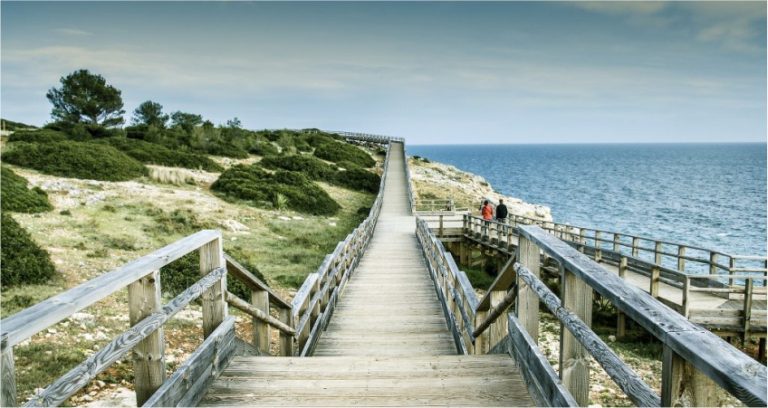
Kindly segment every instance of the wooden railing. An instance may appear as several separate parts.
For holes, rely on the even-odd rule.
[[[393,142],[397,142],[404,143],[405,139],[401,137],[396,137],[364,133],[357,132],[339,131],[323,130],[324,132],[329,133],[337,134],[349,140],[355,140],[375,143],[386,144]]]
[[[244,283],[251,291],[250,303],[243,300],[228,291],[226,299],[228,304],[252,316],[252,345],[263,355],[269,355],[271,338],[270,331],[270,326],[280,331],[277,347],[281,356],[290,356],[294,354],[293,347],[295,332],[293,328],[293,323],[291,311],[291,304],[285,301],[263,282],[230,256],[225,254],[226,263],[229,274]],[[279,316],[278,320],[271,315],[273,311]]]
[[[157,405],[194,405],[201,396],[200,392],[216,373],[219,367],[226,364],[234,349],[234,318],[227,315],[226,294],[226,271],[220,231],[205,230],[189,236],[113,271],[107,273],[2,320],[0,337],[2,350],[2,406],[16,406],[13,347],[21,342],[126,287],[128,291],[129,318],[132,328],[121,334],[31,399],[26,406],[50,406],[62,403],[116,361],[133,351],[134,383],[138,404]],[[202,297],[202,317],[205,340],[195,353],[166,381],[165,372],[163,324],[197,297]],[[188,253],[199,249],[201,279],[165,305],[161,302],[159,269]]]
[[[453,199],[417,199],[415,202],[415,207],[417,211],[424,211],[428,212],[443,211],[451,212],[456,210]]]
[[[522,225],[537,225],[561,239],[578,245],[579,249],[589,250],[597,262],[610,261],[618,264],[623,257],[638,265],[656,267],[659,274],[680,274],[696,276],[705,275],[748,275],[757,278],[766,276],[768,257],[735,255],[705,248],[610,231],[580,227],[514,215],[510,215],[506,223],[498,223],[492,220],[485,225],[481,217],[466,215],[465,224],[466,228],[483,236],[494,238],[500,237],[504,241],[503,233]],[[737,276],[731,276],[720,279],[729,286],[745,283]],[[676,280],[678,285],[682,280]]]
[[[368,216],[344,241],[340,242],[332,253],[326,256],[319,268],[308,276],[293,299],[291,306],[291,315],[294,322],[298,347],[296,353],[300,356],[307,356],[311,355],[322,331],[325,329],[333,313],[339,295],[361,258],[363,253],[367,247],[378,219],[382,204],[390,157],[390,149],[388,147],[378,194]]]
[[[536,226],[520,226],[519,248],[500,273],[484,298],[478,301],[466,278],[424,220],[418,219],[417,234],[421,243],[441,301],[459,350],[464,353],[505,352],[514,355],[537,403],[550,406],[587,405],[589,389],[589,356],[595,359],[634,403],[643,406],[671,406],[678,402],[683,390],[690,392],[694,405],[712,405],[712,387],[715,383],[748,405],[766,406],[766,368],[712,333],[690,322],[649,295],[630,285],[566,243]],[[618,310],[634,319],[664,345],[662,394],[658,395],[590,329],[593,290],[612,302]],[[540,303],[545,305],[561,323],[559,376],[537,347]],[[561,291],[559,297],[548,289],[539,278],[541,252],[558,263],[561,276]],[[508,308],[515,311],[507,315]]]

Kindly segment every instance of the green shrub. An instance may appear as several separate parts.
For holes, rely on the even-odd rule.
[[[9,131],[13,131],[21,129],[34,129],[37,127],[19,122],[16,122],[5,119],[0,119],[1,122],[2,120],[2,128]]]
[[[336,162],[336,166],[339,168],[347,170],[358,168],[362,168],[357,164],[349,161],[338,161],[340,162]]]
[[[355,190],[374,193],[378,192],[381,180],[380,176],[369,171],[358,167],[336,172],[334,179],[333,184]]]
[[[8,214],[4,212],[0,216],[0,234],[3,238],[0,242],[0,262],[3,266],[0,270],[0,284],[5,287],[23,284],[37,284],[46,282],[55,275],[55,269],[47,252],[42,249],[33,241],[31,236]]]
[[[37,187],[28,190],[28,183],[26,179],[17,175],[9,168],[2,165],[0,177],[0,201],[2,204],[2,211],[11,211],[29,213],[35,213],[49,211],[53,208],[49,202],[46,192]]]
[[[248,152],[240,147],[230,144],[222,142],[217,142],[208,144],[204,149],[205,153],[213,155],[229,157],[234,158],[248,158]]]
[[[65,177],[111,181],[120,181],[129,180],[147,174],[147,170],[142,164],[111,146],[100,144],[65,141],[46,144],[18,143],[11,149],[3,154],[2,158],[9,163],[38,170],[48,174]]]
[[[324,143],[317,147],[314,153],[319,158],[330,161],[335,162],[345,161],[354,163],[362,167],[368,168],[375,165],[375,160],[364,151],[352,145],[340,142],[335,142],[331,143]]]
[[[167,148],[161,145],[140,140],[124,138],[108,138],[97,141],[99,143],[108,144],[116,148],[131,157],[143,163],[203,170],[217,172],[223,171],[223,168],[215,162],[204,155],[180,151],[175,151]]]
[[[160,272],[161,278],[161,288],[164,293],[174,297],[181,293],[202,278],[200,270],[199,251],[194,251],[161,268]],[[227,283],[227,290],[232,293],[245,300],[250,300],[251,296],[251,291],[245,284],[228,274]],[[248,270],[263,281],[264,280],[262,275],[255,266],[241,262]]]
[[[152,207],[146,211],[146,214],[152,217],[154,222],[150,225],[144,228],[144,231],[159,236],[166,236],[172,234],[187,235],[205,229],[210,229],[214,227],[211,224],[200,220],[193,211],[186,209],[175,209],[169,212],[156,207]]]
[[[262,167],[272,169],[279,169],[300,172],[312,180],[318,180],[331,181],[334,177],[338,169],[312,156],[298,155],[290,156],[276,156],[266,157],[259,163]]]
[[[264,156],[270,156],[277,155],[279,152],[277,147],[270,142],[258,141],[254,145],[250,147],[249,152],[252,154]]]
[[[67,135],[64,133],[59,131],[47,129],[41,129],[43,130],[21,131],[17,131],[10,135],[8,141],[11,142],[23,142],[46,143],[64,141],[68,139]]]
[[[286,198],[288,208],[300,212],[317,215],[333,215],[341,208],[326,192],[303,175],[295,172],[279,171],[273,174],[268,173],[256,165],[247,166],[243,165],[236,165],[222,173],[218,180],[212,184],[211,189],[221,194],[226,198],[248,200],[255,206],[268,207],[274,207],[274,203],[279,200],[278,193]]]

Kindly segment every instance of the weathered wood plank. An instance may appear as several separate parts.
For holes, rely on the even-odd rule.
[[[610,347],[606,344],[574,313],[562,307],[561,300],[536,276],[524,266],[516,263],[515,267],[519,279],[525,282],[531,290],[555,316],[574,336],[596,360],[611,378],[637,406],[660,406],[659,396],[625,363],[620,359]]]
[[[536,293],[531,289],[529,280],[521,279],[517,275],[517,281],[518,295],[516,299],[516,313],[517,317],[526,329],[534,342],[538,343],[539,323],[539,299]],[[539,249],[534,242],[525,237],[521,236],[519,240],[519,254],[520,264],[524,266],[537,280],[540,275],[540,254]],[[506,268],[513,269],[519,273],[517,268]]]
[[[174,261],[209,242],[219,239],[221,232],[213,230],[204,230],[175,242],[161,249],[73,288],[63,293],[50,298],[3,320],[0,324],[0,351],[17,344],[46,328],[61,321],[75,313],[101,300],[142,277]]]
[[[165,378],[165,364],[163,328],[160,327],[137,344],[133,350],[134,386],[136,394],[137,406],[142,405],[162,384]],[[159,312],[161,307],[161,287],[159,270],[152,273],[132,283],[128,287],[129,319],[131,326],[135,326],[145,318],[153,313]]]
[[[235,320],[234,316],[228,316],[216,330],[208,337],[151,397],[143,406],[148,407],[155,407],[178,406],[192,388],[197,379],[210,377],[214,367],[222,368],[227,366],[229,361],[233,355],[235,333],[234,328]]]
[[[226,276],[226,270],[222,268],[217,268],[187,289],[162,308],[160,312],[153,313],[131,328],[117,337],[98,351],[90,356],[82,363],[71,370],[29,401],[25,406],[54,406],[62,403],[113,363],[122,357],[140,342],[160,327],[171,317]]]
[[[589,381],[590,377],[589,362],[589,355],[585,347],[580,344],[573,334],[561,322],[560,339],[560,354],[559,358],[560,374],[564,386],[568,389],[580,406],[589,405]],[[561,280],[562,306],[573,313],[583,321],[586,327],[591,327],[592,319],[592,302],[593,296],[592,289],[569,271],[562,269],[561,274]]]
[[[226,274],[223,278],[213,284],[202,297],[203,332],[205,337],[211,334],[227,315],[227,304],[226,299],[227,289]],[[199,249],[200,263],[200,271],[201,275],[205,276],[211,271],[221,267],[226,268],[226,264],[223,254],[223,241],[221,235],[215,239],[205,244]]]
[[[521,372],[527,384],[531,396],[538,406],[563,407],[574,407],[579,405],[562,383],[544,355],[540,351],[537,345],[517,319],[510,312],[507,316],[509,331],[509,353],[521,367]]]
[[[269,323],[264,319],[252,315],[252,334],[253,346],[263,355],[269,355],[270,351],[270,334]],[[251,290],[251,307],[262,312],[262,316],[269,316],[269,292],[262,290]],[[227,302],[230,302],[230,298],[231,292],[227,292]]]
[[[703,331],[697,326],[640,290],[624,283],[619,277],[607,271],[594,262],[565,243],[534,226],[524,226],[519,228],[521,234],[536,242],[550,256],[562,264],[618,308],[670,347],[679,355],[710,377],[719,385],[747,404],[768,405],[766,394],[766,368],[740,352],[711,333]],[[721,356],[731,357],[726,359]]]
[[[227,267],[228,273],[237,278],[252,290],[261,290],[266,291],[269,295],[269,300],[270,304],[282,309],[291,309],[292,305],[284,300],[265,283],[249,271],[242,265],[229,255],[225,253],[224,256],[227,263]]]
[[[13,352],[13,348],[11,347],[2,352],[0,359],[0,406],[7,407],[13,407],[17,406],[16,384]]]
[[[282,332],[289,335],[294,335],[295,333],[294,329],[285,324],[279,320],[265,313],[261,310],[256,308],[247,302],[241,299],[235,295],[227,291],[226,301],[234,307],[244,312],[261,321],[271,325]]]

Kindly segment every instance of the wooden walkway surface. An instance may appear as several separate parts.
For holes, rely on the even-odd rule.
[[[393,143],[381,213],[370,245],[341,296],[331,321],[319,340],[313,358],[237,357],[213,384],[200,405],[357,406],[372,405],[396,406],[400,405],[529,406],[533,404],[525,384],[512,358],[507,355],[466,356],[458,355],[415,234],[415,217],[410,214],[402,144]]]

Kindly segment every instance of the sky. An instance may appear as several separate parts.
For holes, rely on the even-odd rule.
[[[14,2],[0,2],[0,114],[6,119],[39,125],[49,122],[51,106],[44,94],[64,76],[82,67],[102,76],[122,92],[128,123],[132,112],[144,100],[160,102],[166,111],[194,112],[218,124],[237,116],[245,128],[313,128],[354,131],[403,137],[411,144],[670,142],[764,142],[766,138],[766,2],[396,2]]]

